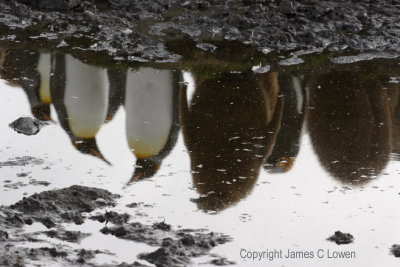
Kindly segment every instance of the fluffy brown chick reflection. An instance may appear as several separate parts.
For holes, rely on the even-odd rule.
[[[219,211],[227,208],[240,200],[250,193],[256,182],[261,167],[266,157],[270,154],[276,135],[279,130],[283,101],[278,96],[277,73],[257,74],[248,72],[240,74],[227,73],[207,79],[200,79],[194,75],[196,87],[191,103],[187,104],[186,89],[181,90],[180,99],[180,109],[182,129],[185,144],[190,154],[193,183],[201,197],[196,201],[199,208],[208,211]]]
[[[309,84],[310,92],[309,99],[308,128],[314,149],[322,165],[335,179],[348,184],[363,184],[379,174],[387,164],[391,150],[392,139],[390,103],[389,97],[390,91],[382,89],[382,83],[377,79],[367,78],[359,72],[341,71],[333,71],[325,74],[317,74],[312,77]]]

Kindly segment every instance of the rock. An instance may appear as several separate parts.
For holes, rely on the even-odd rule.
[[[107,203],[104,199],[100,198],[99,198],[97,199],[96,200],[96,204],[104,206],[108,205],[107,204]]]
[[[233,261],[228,260],[225,258],[217,258],[219,259],[214,259],[208,262],[210,264],[218,266],[222,266],[233,265],[236,263]]]
[[[400,257],[400,245],[398,244],[394,244],[391,248],[391,253],[396,257]]]
[[[352,243],[354,239],[352,235],[348,233],[343,233],[339,231],[336,231],[335,234],[328,238],[327,240],[334,242],[339,245],[343,244],[347,244]]]
[[[293,13],[294,11],[294,7],[292,1],[288,0],[283,0],[279,5],[278,10],[283,14],[288,15]]]
[[[0,241],[5,241],[9,237],[7,232],[2,230],[0,230]]]
[[[164,222],[157,222],[159,223],[154,223],[153,226],[154,229],[159,229],[165,231],[169,231],[171,230],[171,226],[167,224]]]
[[[30,165],[40,165],[44,163],[44,160],[42,159],[29,156],[24,156],[22,157],[18,157],[2,162],[0,162],[0,167],[4,167],[4,166],[8,167],[15,166],[24,166],[29,164]]]
[[[214,53],[217,48],[218,47],[214,45],[209,43],[200,43],[196,45],[196,47],[203,50],[207,52]]]
[[[36,135],[40,130],[46,123],[44,123],[36,119],[34,119],[30,117],[21,117],[9,124],[9,126],[17,132],[22,134],[29,135]]]
[[[96,220],[102,223],[106,222],[106,225],[109,221],[110,222],[114,224],[123,224],[127,223],[130,217],[130,215],[126,213],[122,214],[120,214],[114,211],[107,211],[103,214],[100,214],[92,216],[88,219]]]
[[[200,230],[173,230],[171,226],[163,222],[154,224],[149,226],[136,222],[119,226],[105,227],[100,231],[104,234],[111,234],[119,238],[147,244],[153,246],[161,246],[153,252],[140,254],[139,258],[147,261],[158,266],[185,266],[190,264],[193,257],[197,257],[207,255],[212,248],[216,246],[231,241],[230,237],[221,234],[213,233],[206,233]]]
[[[52,238],[56,238],[60,240],[75,243],[80,243],[81,240],[91,235],[87,233],[83,233],[79,231],[58,230],[57,230],[50,230],[43,233]]]

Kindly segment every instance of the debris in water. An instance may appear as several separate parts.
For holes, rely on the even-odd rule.
[[[334,235],[328,238],[327,240],[332,241],[339,245],[344,244],[348,244],[353,242],[354,238],[351,234],[347,233],[343,233],[339,231],[336,231]]]
[[[390,250],[392,254],[396,257],[400,257],[400,245],[398,244],[394,244],[391,248],[391,250]]]

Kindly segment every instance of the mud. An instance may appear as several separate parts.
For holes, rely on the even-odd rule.
[[[4,183],[5,183],[3,186],[4,188],[15,189],[13,190],[30,185],[39,186],[49,186],[50,184],[49,182],[45,181],[40,181],[33,179],[32,179],[27,183],[21,181],[13,182],[9,180],[5,180]]]
[[[50,230],[42,233],[51,238],[55,238],[60,240],[69,242],[78,243],[84,238],[85,238],[91,235],[87,233],[83,233],[79,231],[77,231],[57,230]]]
[[[121,214],[111,210],[115,205],[119,195],[113,194],[105,190],[75,185],[67,188],[42,192],[23,199],[13,205],[0,207],[0,266],[28,266],[42,262],[63,266],[74,266],[78,264],[85,264],[89,266],[99,266],[90,261],[100,253],[111,253],[97,250],[72,249],[64,245],[60,248],[53,245],[45,246],[38,248],[27,248],[20,245],[27,242],[44,242],[43,237],[79,244],[82,240],[92,234],[82,232],[66,230],[63,224],[72,222],[79,224],[85,223],[86,214],[101,208],[107,212],[90,216],[89,219],[112,224],[101,229],[101,233],[114,235],[119,238],[147,244],[158,248],[152,253],[139,254],[139,258],[159,266],[171,266],[186,265],[190,263],[192,258],[208,254],[213,247],[231,240],[228,236],[200,230],[173,230],[171,226],[162,221],[151,225],[145,225],[137,222],[129,223],[130,215],[125,213]],[[36,222],[42,224],[50,230],[28,233],[23,230],[23,225],[31,225]],[[215,265],[219,265],[223,262],[230,262],[215,255],[211,255],[215,260]],[[137,262],[131,263],[120,263],[120,266],[146,266]]]
[[[29,219],[35,221],[42,222],[45,226],[50,228],[59,223],[70,221],[74,222],[78,224],[82,221],[83,216],[82,213],[87,212],[91,212],[98,208],[110,207],[115,206],[115,201],[119,196],[102,189],[93,188],[78,186],[72,186],[64,189],[50,191],[46,191],[39,194],[35,194],[16,203],[10,206],[11,210],[16,212],[15,215],[22,221]],[[105,205],[96,201],[99,197],[106,201]]]
[[[143,253],[138,257],[158,266],[185,266],[191,263],[191,258],[207,255],[212,248],[216,246],[230,241],[231,237],[211,232],[210,234],[203,230],[173,230],[170,225],[164,222],[156,223],[151,226],[141,224],[136,222],[120,226],[105,227],[100,231],[104,234],[111,234],[119,238],[144,243],[153,246],[161,246],[158,249],[150,253]],[[221,259],[216,259],[212,264],[218,265]]]
[[[107,211],[103,214],[100,214],[92,216],[89,219],[98,221],[102,223],[108,224],[110,222],[114,224],[122,224],[127,223],[130,217],[130,215],[125,213],[124,214],[120,214],[114,211]]]
[[[9,125],[12,129],[18,133],[26,135],[36,135],[40,131],[43,126],[47,125],[46,123],[42,122],[39,120],[29,117],[21,117],[16,120],[9,124]]]
[[[332,236],[327,239],[328,240],[336,243],[337,245],[348,244],[352,243],[354,241],[354,237],[351,234],[347,233],[343,233],[339,231],[336,231]]]
[[[21,156],[23,157],[19,157],[13,158],[3,162],[0,162],[0,168],[3,167],[17,166],[34,165],[40,165],[44,163],[44,160],[42,159],[30,156]]]
[[[181,57],[165,48],[165,42],[186,37],[195,41],[199,48],[211,53],[219,48],[213,44],[209,45],[207,41],[234,40],[253,45],[266,53],[274,50],[313,49],[327,49],[334,51],[348,49],[365,52],[385,52],[397,56],[400,37],[400,1],[352,1],[318,0],[296,1],[283,0],[279,1],[241,1],[237,0],[221,1],[191,1],[163,0],[150,2],[138,0],[134,1],[115,0],[91,1],[66,1],[62,0],[52,1],[43,0],[33,1],[20,0],[12,1],[0,0],[0,28],[5,33],[2,38],[3,42],[27,40],[23,36],[29,33],[28,39],[51,43],[53,48],[72,49],[82,49],[94,51],[104,51],[116,58],[143,61],[151,60],[164,62],[177,61]]]
[[[392,246],[390,251],[391,251],[392,254],[396,257],[400,257],[400,245],[396,244]]]

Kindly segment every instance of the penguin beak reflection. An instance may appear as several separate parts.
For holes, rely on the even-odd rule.
[[[269,173],[283,173],[287,172],[291,170],[293,166],[295,161],[295,157],[291,157],[283,156],[285,157],[276,158],[272,163],[264,165],[264,169],[265,167],[267,169]]]
[[[292,167],[294,163],[294,158],[292,157],[283,157],[281,158],[280,158],[276,166],[282,170],[282,172],[286,172],[290,170]]]
[[[132,177],[128,183],[129,184],[139,180],[143,180],[143,179],[152,177],[156,174],[160,167],[160,163],[157,163],[153,161],[144,159],[138,159],[133,176]]]
[[[79,151],[84,154],[89,154],[98,158],[105,162],[107,165],[111,165],[111,163],[107,160],[106,160],[97,147],[95,139],[82,139],[84,140],[80,140],[74,141],[72,142],[73,146]]]

